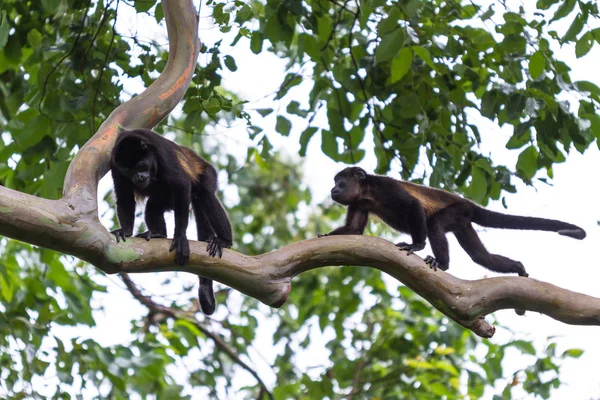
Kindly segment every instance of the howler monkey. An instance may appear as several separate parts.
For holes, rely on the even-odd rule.
[[[335,185],[331,192],[332,199],[338,203],[348,207],[345,225],[333,231],[327,235],[362,234],[367,223],[369,213],[375,214],[393,228],[401,232],[409,233],[412,237],[412,244],[401,242],[396,246],[411,253],[423,249],[428,237],[435,257],[427,256],[424,261],[435,269],[447,270],[449,266],[449,252],[445,232],[453,232],[459,243],[475,263],[479,264],[490,270],[503,273],[517,273],[522,276],[528,276],[521,262],[515,261],[503,256],[489,253],[480,240],[471,222],[487,227],[530,230],[551,231],[580,240],[586,237],[585,231],[577,226],[560,221],[540,218],[508,215],[487,210],[470,201],[449,192],[382,176],[367,174],[363,169],[356,167],[347,167],[335,176]]]
[[[217,189],[217,173],[213,166],[190,149],[179,145],[149,130],[143,128],[120,132],[111,156],[111,169],[116,195],[117,214],[121,227],[113,232],[116,236],[117,240],[132,236],[135,214],[135,201],[146,198],[145,221],[148,231],[137,236],[150,240],[150,238],[166,238],[167,233],[164,215],[165,211],[173,210],[175,215],[175,231],[170,251],[176,250],[176,263],[183,266],[189,260],[189,245],[186,233],[191,202],[196,221],[198,240],[208,242],[207,250],[211,256],[222,256],[223,248],[232,247],[232,230],[227,214],[215,193]],[[207,315],[213,314],[215,305],[212,280],[200,276],[199,298],[202,310]]]

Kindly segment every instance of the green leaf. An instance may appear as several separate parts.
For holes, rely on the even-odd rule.
[[[397,29],[390,33],[383,36],[380,42],[375,51],[375,58],[377,63],[388,61],[395,57],[398,53],[402,47],[404,42],[405,36],[404,30],[400,26]]]
[[[576,3],[576,0],[564,0],[550,21],[550,23],[551,23],[558,20],[563,18],[569,14],[573,9]]]
[[[283,135],[284,136],[288,136],[290,132],[291,128],[291,124],[289,120],[286,118],[282,116],[278,116],[277,119],[276,127],[276,131]]]
[[[202,101],[202,105],[204,109],[208,114],[213,115],[214,115],[222,109],[221,105],[221,101],[218,98],[214,97],[209,100],[206,100]]]
[[[529,72],[533,79],[536,79],[541,76],[545,68],[545,59],[544,55],[541,51],[537,51],[530,57],[529,68]]]
[[[583,354],[583,350],[579,349],[569,349],[565,351],[564,351],[562,355],[562,358],[570,357],[573,358],[578,358]]]
[[[575,85],[579,91],[585,92],[589,92],[591,94],[598,96],[600,96],[600,88],[595,84],[591,82],[587,81],[577,81],[576,80]]]
[[[135,1],[134,4],[135,8],[138,13],[144,13],[149,11],[155,4],[155,0],[145,0],[143,1]]]
[[[589,31],[583,35],[576,43],[576,58],[580,58],[586,55],[591,49],[593,45],[594,41],[594,37],[592,31]],[[599,34],[600,36],[600,31]]]
[[[264,109],[257,109],[256,111],[263,117],[265,117],[273,112],[273,109],[271,108],[268,108]]]
[[[470,194],[471,199],[479,203],[483,202],[487,193],[487,180],[485,172],[481,169],[477,167],[472,167],[472,179],[469,186]]]
[[[288,92],[292,87],[299,85],[302,81],[302,75],[295,73],[288,73],[285,78],[275,98],[277,100],[283,98]]]
[[[535,349],[532,343],[524,340],[516,340],[511,342],[510,342],[505,345],[506,347],[511,346],[518,348],[522,352],[526,354],[532,355],[536,355]]]
[[[539,157],[539,154],[535,147],[530,146],[520,153],[516,166],[517,168],[523,175],[527,180],[531,180],[537,171],[538,170],[538,166],[537,162]]]
[[[411,48],[405,47],[400,50],[398,55],[392,60],[391,69],[390,83],[395,83],[402,79],[410,69],[412,62],[412,53]]]
[[[310,140],[318,130],[318,128],[308,126],[302,133],[299,140],[301,147],[299,153],[302,157],[306,156],[306,151]]]
[[[561,40],[561,44],[569,42],[575,40],[576,36],[580,33],[584,25],[585,21],[583,15],[577,15],[569,28]]]
[[[7,11],[3,10],[0,13],[0,49],[4,48],[6,44],[8,39],[9,29],[9,25],[6,16],[6,12]]]
[[[35,47],[39,44],[41,43],[43,38],[41,33],[36,29],[35,28],[31,30],[30,30],[27,35],[27,40],[29,44],[31,47]]]
[[[230,71],[234,72],[237,70],[237,66],[235,60],[232,56],[228,55],[227,54],[224,58],[224,62],[226,66]]]
[[[253,35],[252,36],[250,42],[250,47],[251,51],[255,54],[257,54],[261,53],[264,39],[262,32],[256,31],[251,34]]]
[[[430,53],[425,47],[421,46],[413,46],[412,48],[413,52],[423,60],[429,67],[435,71],[436,67],[431,57]]]
[[[156,5],[155,12],[154,17],[155,15],[155,19],[159,24],[164,18],[164,11],[162,6],[162,2]]]

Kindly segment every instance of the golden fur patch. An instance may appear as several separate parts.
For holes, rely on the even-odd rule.
[[[183,170],[188,177],[193,181],[197,181],[204,171],[204,164],[200,158],[191,150],[186,148],[182,148],[177,151],[177,158],[180,165]]]
[[[424,209],[427,216],[431,216],[438,211],[447,207],[459,201],[461,198],[449,192],[439,189],[429,187],[409,182],[401,182],[402,188],[408,192],[408,193],[419,201]]]

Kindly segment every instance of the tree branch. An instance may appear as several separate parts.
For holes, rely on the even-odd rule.
[[[369,266],[385,272],[415,291],[448,317],[483,337],[491,337],[496,329],[483,320],[486,315],[500,309],[511,309],[537,311],[568,324],[600,325],[600,299],[566,290],[531,278],[515,277],[501,277],[470,281],[462,280],[442,271],[433,271],[417,255],[408,256],[386,240],[364,236],[334,236],[298,242],[269,253],[253,257],[226,250],[221,258],[209,257],[204,242],[190,242],[191,258],[185,267],[175,266],[173,254],[168,251],[171,241],[163,239],[146,240],[133,238],[118,244],[112,236],[99,222],[97,208],[97,182],[108,170],[109,158],[119,126],[151,128],[165,117],[182,98],[192,78],[200,45],[198,38],[198,17],[191,0],[163,0],[170,45],[170,57],[163,73],[146,91],[115,109],[93,137],[82,147],[69,167],[65,180],[63,200],[48,200],[25,194],[0,186],[0,235],[6,236],[75,256],[108,273],[129,272],[184,271],[216,280],[274,307],[280,307],[287,299],[293,277],[305,271],[319,267],[341,265]]]
[[[152,312],[162,314],[174,319],[182,319],[191,323],[195,326],[207,337],[213,341],[216,346],[230,357],[233,362],[237,364],[253,376],[259,385],[261,393],[266,393],[271,400],[274,400],[274,397],[256,371],[241,359],[239,355],[235,352],[223,338],[208,329],[189,313],[181,310],[176,310],[166,306],[161,305],[153,301],[150,296],[143,295],[139,289],[131,279],[129,275],[121,272],[120,277],[133,297],[146,307]]]
[[[165,67],[159,78],[142,93],[116,108],[101,126],[98,131],[80,150],[70,165],[65,178],[63,194],[66,198],[78,197],[85,199],[89,197],[96,199],[97,182],[107,173],[110,155],[119,127],[134,128],[152,128],[165,118],[182,99],[192,79],[201,43],[198,37],[198,15],[191,0],[162,0],[169,40],[169,58]]]
[[[291,289],[291,281],[294,276],[309,270],[326,266],[369,266],[383,271],[409,287],[454,321],[483,337],[490,338],[496,329],[482,318],[500,309],[515,309],[539,312],[565,323],[579,325],[600,325],[600,299],[571,291],[531,278],[510,276],[489,278],[471,281],[460,279],[440,270],[434,271],[416,255],[407,256],[390,242],[379,238],[366,236],[345,236],[339,235],[301,241],[271,252],[256,256],[247,256],[227,249],[221,259],[208,256],[204,242],[190,242],[191,254],[189,263],[182,267],[174,265],[174,257],[168,251],[170,240],[158,239],[148,242],[142,239],[128,240],[125,245],[141,255],[138,259],[111,265],[110,269],[128,272],[185,271],[216,280],[257,299],[271,307],[279,307],[284,304]]]

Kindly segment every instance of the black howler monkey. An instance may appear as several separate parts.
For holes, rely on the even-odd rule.
[[[401,232],[409,233],[412,237],[412,244],[398,243],[397,247],[410,253],[425,248],[426,237],[429,239],[435,257],[427,256],[424,261],[435,269],[447,270],[449,266],[449,251],[445,232],[453,232],[460,244],[474,262],[494,271],[504,273],[517,273],[522,276],[528,276],[521,262],[515,261],[503,256],[489,253],[480,240],[471,222],[487,227],[530,230],[551,231],[580,240],[586,237],[585,231],[577,226],[560,221],[540,218],[508,215],[487,210],[470,201],[449,192],[403,181],[399,181],[388,177],[367,174],[362,168],[350,167],[344,169],[335,176],[335,185],[331,192],[332,200],[348,207],[345,225],[333,231],[328,235],[355,234],[362,234],[367,223],[369,213],[375,214],[393,228]]]
[[[211,256],[222,255],[223,248],[232,247],[232,229],[227,214],[215,193],[217,189],[217,173],[213,166],[190,149],[179,145],[145,128],[120,132],[111,156],[111,169],[117,201],[117,214],[121,227],[113,232],[116,236],[117,240],[132,236],[135,214],[135,201],[146,198],[145,219],[148,231],[137,236],[150,240],[150,238],[166,238],[167,233],[164,215],[164,211],[175,210],[175,231],[170,251],[176,250],[176,263],[183,266],[189,260],[189,245],[186,233],[191,202],[196,221],[198,240],[208,242],[207,250]],[[212,280],[200,277],[199,299],[203,313],[210,315],[215,311],[215,304]]]

